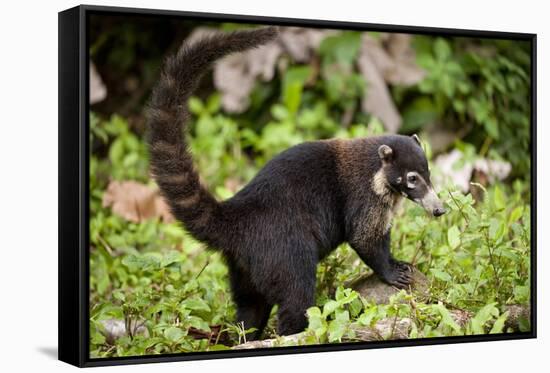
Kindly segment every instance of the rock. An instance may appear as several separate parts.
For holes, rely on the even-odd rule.
[[[407,339],[412,325],[411,319],[407,318],[388,318],[377,321],[373,327],[363,327],[354,329],[357,339],[361,341],[392,340],[403,339]]]
[[[505,305],[505,312],[508,312],[508,316],[505,322],[505,329],[510,328],[514,329],[516,331],[520,331],[519,323],[523,319],[530,320],[531,315],[531,311],[529,306],[519,305],[516,304],[512,305]]]
[[[391,296],[401,291],[395,287],[384,282],[377,276],[373,274],[359,279],[352,283],[349,286],[358,292],[364,298],[377,304],[388,304]],[[429,282],[426,276],[415,268],[413,270],[413,284],[410,290],[416,293],[417,297],[424,298],[428,297]]]
[[[102,333],[105,337],[108,344],[115,344],[116,339],[129,335],[133,336],[140,335],[149,336],[148,329],[141,323],[138,324],[138,320],[131,320],[130,325],[131,333],[128,333],[127,330],[125,320],[119,319],[108,319],[102,320],[100,322],[103,328]]]
[[[470,320],[473,315],[473,313],[468,311],[459,309],[449,311],[450,314],[452,319],[461,327],[465,327]]]

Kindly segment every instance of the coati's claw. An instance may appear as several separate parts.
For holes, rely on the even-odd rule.
[[[413,280],[412,273],[412,266],[407,263],[399,261],[392,261],[393,266],[393,270],[389,278],[386,278],[386,282],[387,282],[391,285],[401,289],[406,288],[411,284]]]
[[[398,265],[406,271],[412,273],[413,271],[412,266],[410,264],[403,262],[398,262]]]

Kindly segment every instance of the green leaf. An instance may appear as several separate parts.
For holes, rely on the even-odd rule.
[[[188,325],[197,329],[209,332],[211,331],[209,324],[204,320],[196,316],[187,316],[183,321]]]
[[[126,298],[125,299],[125,294],[121,291],[117,290],[113,292],[113,297],[116,299],[122,301],[120,302],[125,302]]]
[[[523,317],[519,317],[518,321],[519,329],[522,332],[526,332],[531,331],[531,327],[530,320],[527,318]]]
[[[340,303],[334,300],[329,300],[323,307],[323,312],[322,316],[326,318],[328,316],[332,314],[337,308],[341,306]]]
[[[279,104],[276,104],[272,106],[271,111],[272,116],[279,121],[283,121],[289,118],[289,113],[286,107]]]
[[[329,342],[341,341],[341,339],[347,330],[349,323],[349,314],[347,310],[342,311],[338,312],[337,311],[335,320],[330,322],[328,328]]]
[[[308,322],[309,322],[308,327],[309,330],[313,330],[316,337],[319,338],[323,337],[327,331],[327,326],[325,318],[323,317],[319,308],[317,307],[311,307],[307,310]]]
[[[308,317],[321,317],[321,312],[319,308],[317,307],[311,307],[307,309],[307,313]]]
[[[470,324],[473,334],[485,334],[485,326],[487,322],[491,320],[499,314],[498,310],[495,306],[496,303],[491,303],[486,305],[478,311],[474,317],[470,319]]]
[[[493,202],[495,206],[498,210],[503,210],[506,206],[505,198],[503,193],[497,184],[494,189],[493,198]]]
[[[493,118],[490,117],[486,119],[483,122],[484,127],[489,135],[490,136],[494,139],[497,140],[499,139],[499,130],[497,121]]]
[[[230,191],[230,190],[223,186],[220,186],[216,187],[215,191],[217,195],[220,199],[225,200],[231,198],[234,194],[234,193]]]
[[[217,344],[208,347],[208,351],[220,351],[231,350],[231,347],[226,346],[221,344]]]
[[[437,38],[434,44],[434,53],[438,60],[442,61],[446,60],[450,57],[452,52],[448,42],[445,39],[441,38]]]
[[[336,62],[344,64],[352,64],[356,57],[359,51],[361,40],[361,33],[356,32],[347,31],[337,35],[326,37],[321,43],[319,47],[319,53],[327,60],[331,63]]]
[[[174,343],[176,343],[180,341],[186,334],[180,328],[176,327],[170,327],[166,329],[165,329],[163,335],[164,333],[165,338]]]
[[[488,234],[489,232],[489,238],[494,241],[499,241],[504,235],[506,229],[505,222],[497,219],[492,218],[490,222],[489,229]]]
[[[365,311],[357,320],[358,323],[363,326],[371,326],[372,323],[375,318],[378,314],[378,307],[376,306],[372,306],[365,310]]]
[[[462,334],[460,326],[457,324],[451,316],[448,310],[442,304],[438,304],[433,307],[437,309],[441,317],[441,324],[442,324],[451,328],[454,332],[458,334]]]
[[[161,266],[163,267],[167,267],[175,263],[177,263],[183,261],[184,259],[180,252],[173,250],[168,252],[168,253],[164,255],[161,261]]]
[[[219,111],[221,103],[221,98],[220,94],[216,93],[217,94],[213,94],[207,99],[206,109],[210,114],[214,114]]]
[[[210,312],[210,308],[208,304],[203,300],[199,298],[192,298],[194,299],[189,299],[182,301],[181,305],[186,308],[195,311],[201,311]]]
[[[513,292],[517,302],[520,303],[525,303],[529,301],[530,295],[530,285],[518,285],[514,288]]]
[[[202,101],[196,97],[191,97],[188,102],[189,108],[192,114],[199,115],[205,110]]]
[[[335,297],[340,306],[349,303],[358,298],[358,293],[349,288],[345,288],[341,286],[339,286],[336,291]]]
[[[282,98],[285,106],[291,114],[295,114],[297,112],[300,105],[303,87],[305,83],[311,74],[311,68],[306,65],[304,66],[298,66],[289,68],[285,74],[282,84]]]
[[[495,334],[502,333],[503,331],[505,322],[509,314],[509,312],[505,312],[497,319],[493,325],[493,326],[490,331],[490,334]]]
[[[106,343],[106,337],[99,332],[95,331],[92,333],[91,343],[101,345]]]
[[[457,226],[455,225],[454,225],[448,230],[447,234],[448,242],[449,246],[453,249],[455,249],[459,246],[461,242],[460,237],[460,232]]]
[[[510,224],[519,220],[523,214],[523,206],[518,206],[510,213],[509,220],[508,219],[509,224]]]
[[[349,303],[349,307],[350,315],[353,317],[357,317],[361,312],[363,308],[363,304],[360,299],[357,298],[355,299]]]
[[[447,272],[437,269],[433,268],[430,270],[433,275],[438,279],[445,282],[448,282],[452,280],[452,278]]]

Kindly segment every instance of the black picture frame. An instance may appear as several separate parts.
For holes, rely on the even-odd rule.
[[[319,20],[268,17],[114,7],[81,5],[59,13],[59,49],[59,67],[58,71],[59,93],[58,101],[59,109],[59,245],[58,249],[59,277],[59,328],[58,332],[59,350],[59,360],[81,367],[192,360],[303,353],[441,344],[536,338],[537,323],[536,306],[536,179],[536,54],[537,34],[378,24]],[[89,281],[89,190],[89,147],[88,142],[89,120],[89,83],[88,18],[93,14],[142,15],[156,17],[174,17],[192,20],[238,22],[287,26],[301,26],[434,35],[478,37],[530,41],[532,49],[531,64],[531,207],[531,325],[531,332],[390,341],[339,344],[247,350],[185,353],[164,355],[93,359],[89,358],[88,303]]]

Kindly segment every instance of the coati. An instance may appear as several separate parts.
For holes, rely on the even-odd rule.
[[[290,148],[275,157],[241,190],[228,200],[218,202],[201,183],[183,135],[189,115],[186,102],[196,88],[202,75],[218,59],[229,54],[257,47],[275,39],[279,33],[275,27],[257,29],[215,34],[191,44],[184,44],[176,54],[165,61],[158,83],[153,90],[148,112],[149,139],[151,171],[174,215],[195,238],[222,252],[229,268],[232,295],[237,307],[237,321],[244,322],[244,327],[257,329],[249,338],[259,338],[265,326],[273,306],[278,303],[278,334],[285,335],[301,332],[307,325],[305,310],[315,304],[316,264],[343,242],[348,242],[366,264],[387,283],[403,289],[412,281],[409,264],[395,260],[390,253],[390,231],[393,212],[402,197],[415,201],[436,217],[446,212],[432,187],[426,157],[416,136],[391,135],[350,140],[338,139],[307,142]]]

